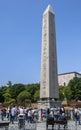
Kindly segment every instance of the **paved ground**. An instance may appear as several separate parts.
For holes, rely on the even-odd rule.
[[[81,130],[81,125],[79,125],[75,126],[75,122],[74,121],[70,121],[68,122],[68,126],[67,130]],[[37,130],[46,130],[46,126],[45,125],[47,124],[43,123],[38,123],[37,126]],[[54,130],[57,130],[58,129],[56,125],[54,128]],[[63,126],[62,125],[60,130],[63,130]],[[49,130],[52,128],[50,127],[49,127]]]
[[[30,130],[28,129],[33,130],[46,130],[46,123],[44,122],[40,122],[42,123],[37,123],[36,127],[34,123],[32,126],[30,124],[28,128],[28,125],[26,122],[26,130]],[[70,121],[68,122],[68,126],[67,130],[81,130],[81,125],[78,125],[76,126],[74,121]],[[10,124],[10,129],[11,130],[12,130],[11,128],[15,128],[13,130],[19,130],[18,129],[18,123],[13,124],[15,125]],[[56,126],[55,125],[54,130],[58,130],[58,127]],[[62,125],[60,130],[63,130],[63,126]],[[51,126],[47,129],[52,130],[51,127]]]
[[[26,129],[24,130],[46,130],[46,122],[36,123],[38,124],[34,124],[30,125],[32,124],[27,124],[27,121],[26,123],[26,128],[25,126]],[[74,121],[68,121],[68,126],[67,130],[81,130],[81,125],[78,125],[76,126]],[[18,122],[14,122],[14,124],[10,123],[9,128],[9,130],[20,130],[18,126]],[[58,129],[56,125],[54,128],[54,130],[57,130]],[[51,127],[51,126],[47,128],[50,130],[52,130]],[[63,126],[62,125],[60,130],[63,130]],[[0,128],[0,130],[4,130],[2,129]],[[21,130],[22,130],[22,129],[21,128]]]

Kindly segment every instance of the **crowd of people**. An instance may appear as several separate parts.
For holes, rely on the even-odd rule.
[[[24,116],[24,119],[29,122],[31,123],[35,121],[36,119],[37,121],[39,117],[39,113],[38,109],[25,107],[21,106],[18,106],[18,107],[14,105],[12,106],[7,106],[9,107],[1,106],[0,109],[0,114],[1,120],[4,120],[5,116],[13,125],[14,121],[17,121],[20,115]],[[43,116],[47,119],[51,117],[53,117],[55,121],[56,120],[66,120],[68,119],[68,115],[65,110],[64,107],[56,107],[52,108],[49,108],[46,110],[41,109],[41,117]],[[77,124],[79,125],[81,124],[80,119],[81,121],[81,109],[77,107],[76,107],[72,109],[71,108],[72,117],[75,122],[76,126]]]
[[[77,107],[75,108],[73,108],[73,118],[75,121],[76,126],[77,124],[80,125],[81,125],[81,121],[80,123],[81,117],[81,109]]]
[[[47,119],[51,117],[53,117],[55,121],[56,120],[66,120],[67,117],[66,116],[64,107],[59,108],[61,107],[54,107],[56,108],[52,108],[50,109],[48,108],[46,113],[46,117]]]
[[[48,107],[46,114],[46,119],[51,118],[49,117],[53,117],[55,121],[56,120],[68,120],[69,117],[67,112],[65,111],[64,107],[57,107],[50,109]],[[70,118],[71,120],[71,115],[72,113],[72,118],[75,122],[75,125],[81,125],[81,120],[80,122],[81,118],[81,109],[77,107],[73,108],[70,110]]]
[[[27,108],[22,106],[16,107],[18,106],[13,105],[13,106],[6,107],[4,106],[0,107],[0,116],[2,121],[3,121],[5,117],[13,124],[15,120],[16,121],[17,121],[19,116],[21,115],[25,117],[23,118],[29,122],[32,122],[36,120],[37,120],[38,116],[37,109],[28,108],[27,106]]]

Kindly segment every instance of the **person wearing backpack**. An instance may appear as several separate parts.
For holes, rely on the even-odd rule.
[[[74,113],[75,119],[75,125],[80,125],[80,112],[78,107],[76,107],[75,110],[75,115]]]

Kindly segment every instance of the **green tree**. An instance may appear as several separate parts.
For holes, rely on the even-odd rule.
[[[18,103],[24,103],[28,100],[30,100],[31,94],[25,90],[21,92],[20,92],[18,96],[17,95],[17,99]]]
[[[39,99],[40,95],[40,90],[36,90],[34,96],[34,100],[36,103]]]
[[[9,93],[5,93],[4,95],[3,93],[4,99],[4,103],[9,104],[16,102],[15,101],[15,99],[12,99],[10,94]]]
[[[74,100],[81,100],[81,78],[76,77],[71,80],[70,81],[68,85],[70,88],[72,94],[71,95],[71,99]]]
[[[64,99],[65,97],[68,101],[71,100],[71,93],[72,95],[70,88],[68,86],[64,86]]]
[[[8,87],[12,87],[12,82],[10,81],[8,81],[7,85]]]
[[[4,98],[3,94],[5,93],[5,88],[4,87],[0,87],[0,103],[3,103],[4,102]]]
[[[59,86],[59,98],[62,102],[64,99],[64,86]]]
[[[34,99],[34,95],[37,89],[38,91],[40,89],[40,85],[38,84],[29,84],[26,86],[26,90],[32,95],[31,98],[31,102],[35,102]]]
[[[4,95],[3,93],[4,98],[4,102],[10,101],[9,100],[11,95],[9,93],[5,93]]]
[[[39,96],[38,92],[39,93],[38,91],[40,90],[40,84],[38,83],[34,84],[30,84],[26,85],[20,83],[18,84],[13,84],[13,86],[11,81],[8,81],[7,86],[4,86],[0,87],[0,102],[3,103],[7,103],[7,104],[15,102],[17,103],[17,98],[19,94],[25,90],[32,96],[28,96],[30,97],[24,101],[29,102],[33,102],[37,101],[38,97],[39,98],[38,94]]]
[[[23,84],[14,84],[11,88],[10,95],[11,93],[11,98],[15,99],[16,103],[17,101],[17,97],[20,93],[21,92],[25,90],[25,85]]]
[[[0,89],[0,102],[3,103],[4,101],[5,100],[3,95],[6,93],[7,87],[6,86],[2,86]]]
[[[68,100],[72,99],[71,98],[71,92],[69,87],[67,86],[59,86],[59,97],[62,102],[65,98]]]

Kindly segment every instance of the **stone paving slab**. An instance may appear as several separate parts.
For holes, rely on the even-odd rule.
[[[76,126],[74,121],[68,121],[68,128],[65,130],[81,130],[81,125],[78,125]],[[37,126],[37,130],[46,130],[46,124],[44,123],[38,123]],[[58,127],[56,126],[55,125],[54,130],[58,130]],[[52,130],[52,129],[51,125],[48,129],[48,130]],[[62,125],[60,129],[60,130],[64,130]]]
[[[25,130],[42,130],[46,130],[46,122],[41,122],[36,124],[36,128],[33,123],[31,129],[30,128],[28,129],[28,125],[26,121],[26,125]],[[74,121],[68,121],[68,128],[65,130],[81,130],[81,125],[78,125],[76,126]],[[20,130],[18,126],[18,122],[14,122],[14,124],[10,123],[9,126],[9,130]],[[50,126],[49,125],[48,130],[52,130],[52,127]],[[55,125],[54,130],[58,130],[58,127],[56,126]],[[60,130],[64,130],[62,125],[60,128]],[[0,130],[4,130],[5,129],[1,129],[0,127]],[[21,130],[22,130],[22,129],[21,128]]]
[[[81,125],[78,125],[76,126],[74,121],[70,121],[68,122],[68,126],[67,130],[81,130]],[[46,130],[46,122],[40,122],[42,123],[37,123],[37,125],[36,130],[42,130]],[[16,124],[10,124],[9,130],[11,127],[11,130],[12,130],[13,127],[13,130],[19,130],[18,125],[18,123],[14,123]],[[58,127],[56,126],[55,125],[54,130],[58,130]],[[51,125],[49,128],[48,126],[48,130],[52,130],[52,129]],[[60,130],[64,130],[62,125],[60,128]],[[33,129],[33,126],[30,130],[34,130],[36,129]],[[25,126],[26,130],[28,130],[27,127],[26,128]],[[26,125],[27,125],[27,124],[26,123]]]

